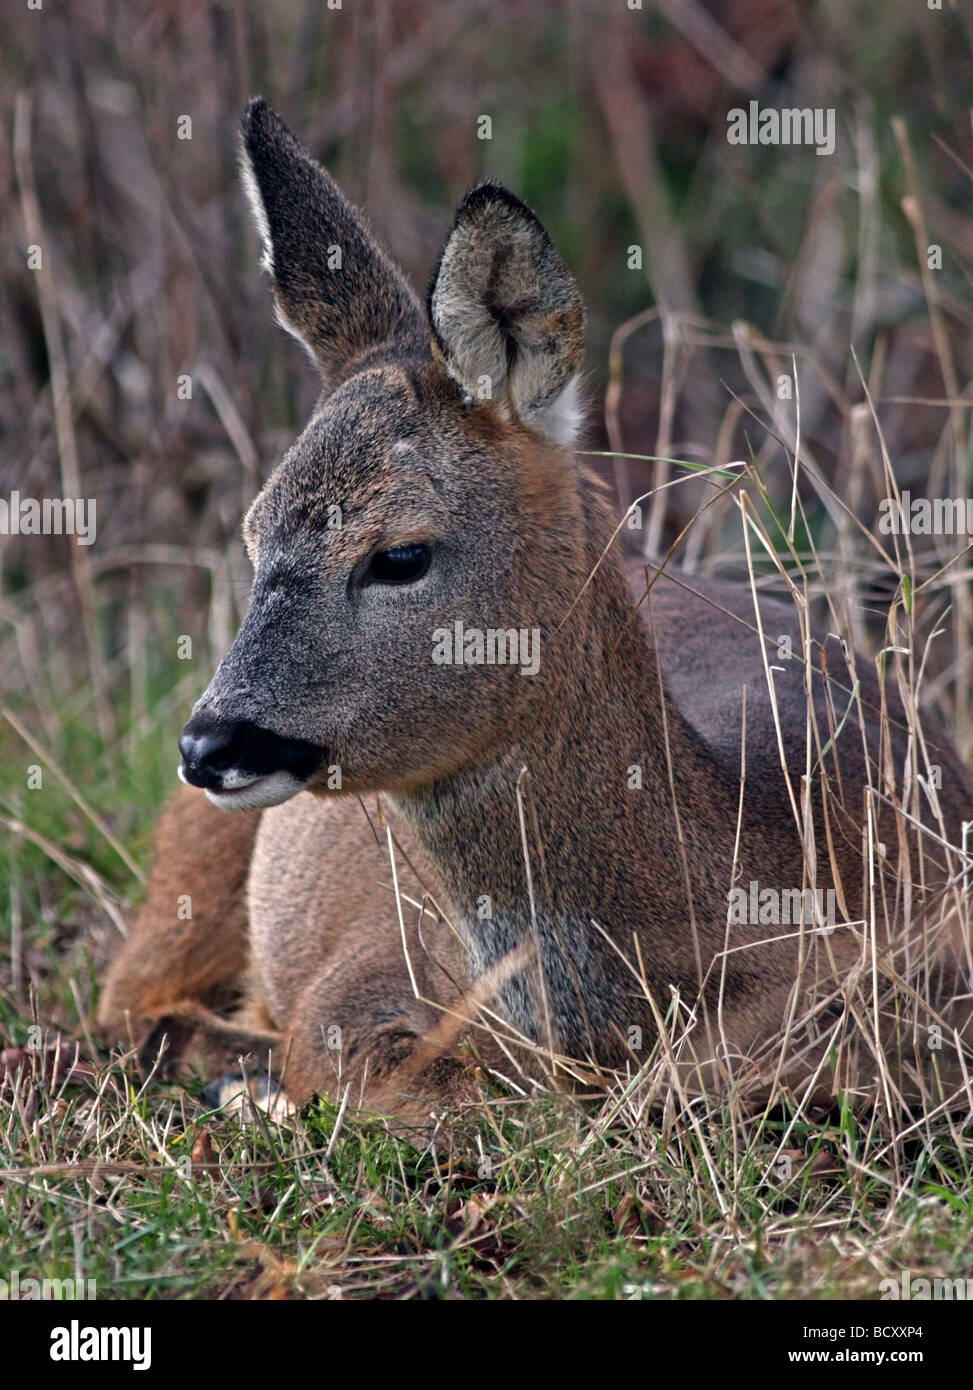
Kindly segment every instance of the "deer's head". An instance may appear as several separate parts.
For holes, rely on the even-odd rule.
[[[576,284],[535,214],[502,187],[488,182],[474,189],[461,204],[432,280],[426,311],[329,176],[263,101],[255,100],[243,119],[243,167],[281,323],[301,340],[323,374],[323,392],[309,423],[250,508],[243,531],[256,574],[248,614],[181,737],[182,779],[202,787],[221,806],[247,808],[277,804],[308,785],[353,790],[414,788],[492,753],[546,697],[543,644],[537,673],[528,677],[512,634],[550,634],[585,581],[580,491],[569,444],[578,425],[577,374],[583,349],[584,311]],[[477,660],[476,633],[487,643]]]

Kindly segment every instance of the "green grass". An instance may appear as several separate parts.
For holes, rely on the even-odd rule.
[[[0,1231],[3,1265],[38,1277],[71,1278],[80,1267],[102,1296],[133,1298],[215,1297],[574,1298],[876,1298],[881,1277],[959,1276],[969,1271],[972,1230],[970,1206],[961,1196],[965,1160],[943,1128],[933,1156],[920,1156],[905,1181],[880,1165],[859,1169],[853,1140],[835,1123],[798,1127],[788,1143],[820,1158],[820,1172],[765,1175],[774,1151],[772,1127],[741,1155],[739,1129],[710,1122],[705,1133],[716,1185],[696,1180],[702,1151],[688,1152],[684,1136],[667,1142],[648,1124],[638,1136],[612,1129],[594,1139],[589,1115],[576,1106],[538,1103],[465,1120],[417,1148],[376,1121],[346,1118],[329,1158],[336,1111],[323,1102],[289,1124],[256,1117],[245,1123],[212,1112],[193,1091],[144,1084],[123,1064],[100,1065],[85,1082],[54,1087],[21,1081],[21,1107],[8,1111],[4,1162],[19,1171],[4,1181]],[[202,1145],[216,1167],[202,1166]]]

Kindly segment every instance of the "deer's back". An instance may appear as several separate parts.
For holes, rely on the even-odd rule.
[[[774,598],[759,596],[761,642],[751,589],[747,585],[692,577],[677,581],[662,575],[652,587],[650,599],[640,606],[651,640],[657,643],[662,668],[675,704],[719,764],[737,776],[745,759],[751,795],[761,800],[761,777],[779,767],[781,743],[794,778],[805,772],[808,718],[804,654],[796,607]],[[908,721],[890,672],[881,689],[872,661],[858,653],[853,676],[839,640],[812,626],[811,697],[822,746],[835,734],[825,765],[837,756],[841,773],[859,796],[868,780],[867,747],[873,785],[886,791],[878,772],[879,740],[883,711],[886,718],[899,786],[908,750]],[[923,726],[932,761],[942,768],[942,788],[939,798],[949,830],[959,835],[960,821],[973,811],[973,779],[940,725],[924,713]],[[628,576],[633,593],[640,599],[646,588],[644,566],[629,561]],[[818,746],[812,742],[812,770]]]

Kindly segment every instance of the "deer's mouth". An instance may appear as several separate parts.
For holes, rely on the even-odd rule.
[[[212,804],[226,810],[248,810],[261,809],[281,804],[290,799],[306,787],[310,779],[301,779],[288,772],[279,771],[261,775],[236,774],[240,780],[218,788],[210,786],[205,788],[206,796]],[[179,775],[182,781],[189,781],[180,766]]]
[[[183,760],[179,769],[180,780],[205,791],[212,804],[227,809],[256,809],[280,804],[298,793],[311,781],[325,760],[325,750],[314,743],[281,735],[247,720],[229,720],[215,714],[204,706],[196,711],[184,730],[179,742]]]

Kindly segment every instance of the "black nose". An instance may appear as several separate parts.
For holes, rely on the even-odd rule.
[[[183,770],[188,780],[194,784],[203,787],[218,788],[222,781],[221,774],[235,765],[240,741],[239,726],[233,724],[209,723],[204,727],[199,727],[195,718],[187,724],[179,740],[179,746],[183,761]]]
[[[179,740],[179,747],[183,758],[182,771],[186,782],[199,787],[218,791],[224,788],[225,775],[230,771],[244,777],[260,777],[276,772],[288,772],[300,781],[308,780],[325,759],[325,750],[312,742],[286,737],[248,721],[218,719],[205,710],[199,710],[187,724]]]

